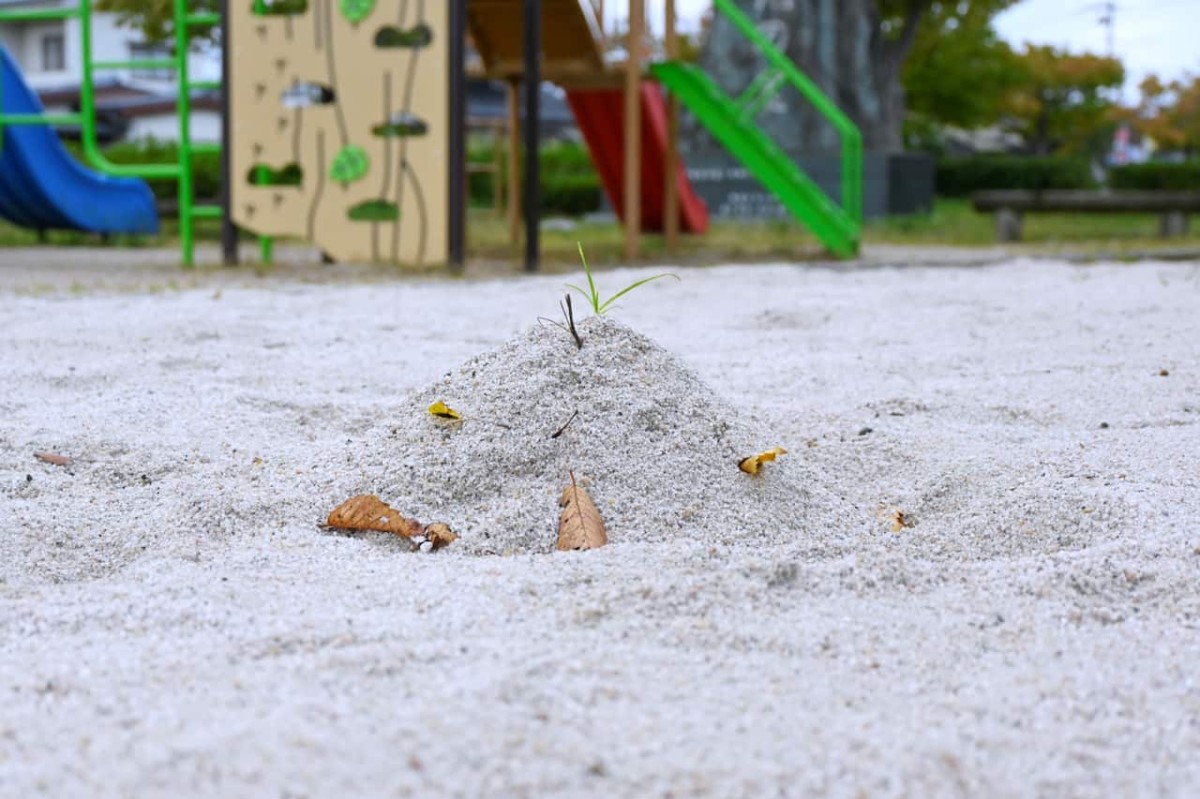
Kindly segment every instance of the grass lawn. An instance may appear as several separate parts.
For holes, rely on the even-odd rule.
[[[1026,215],[1023,242],[1017,246],[1032,253],[1070,253],[1114,255],[1158,248],[1200,247],[1200,228],[1194,228],[1185,238],[1159,239],[1157,214],[1113,215],[1056,213]],[[826,257],[816,240],[798,224],[790,221],[714,221],[707,236],[681,238],[681,252],[669,259],[691,264]],[[984,247],[995,244],[992,215],[975,213],[966,200],[938,200],[931,214],[868,221],[864,233],[864,244]],[[547,229],[542,234],[544,264],[577,266],[576,242],[583,241],[590,261],[597,265],[622,263],[623,231],[617,224],[581,222],[569,230]],[[472,259],[486,262],[511,261],[521,252],[510,245],[506,222],[487,209],[471,209],[468,225],[468,252]],[[177,222],[167,219],[158,237],[117,236],[111,240],[116,246],[156,247],[177,245]],[[0,222],[0,246],[31,246],[39,243],[34,232]],[[71,232],[51,232],[47,242],[59,246],[96,246],[100,240],[94,235]],[[662,236],[643,236],[641,261],[667,260]],[[201,241],[217,241],[220,227],[217,220],[199,220],[196,238]]]

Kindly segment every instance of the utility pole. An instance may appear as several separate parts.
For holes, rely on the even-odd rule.
[[[1105,0],[1107,1],[1094,4],[1088,7],[1089,10],[1097,10],[1099,13],[1098,22],[1106,28],[1107,46],[1107,54],[1109,58],[1115,57],[1115,46],[1114,42],[1115,28],[1115,14],[1117,10],[1117,3],[1113,0]]]
[[[1102,2],[1094,3],[1086,7],[1083,11],[1096,11],[1099,15],[1097,20],[1106,30],[1107,58],[1116,59],[1115,46],[1115,16],[1118,6],[1115,0],[1105,0]],[[1117,89],[1117,102],[1124,103],[1124,84]]]

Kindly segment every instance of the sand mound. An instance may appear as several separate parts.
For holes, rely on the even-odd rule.
[[[802,543],[816,551],[842,551],[862,526],[864,515],[824,486],[798,446],[755,478],[738,471],[737,461],[770,446],[792,444],[754,426],[671,355],[649,339],[610,319],[592,318],[580,324],[585,346],[578,350],[567,334],[552,325],[537,325],[497,349],[478,356],[406,400],[390,433],[394,444],[382,461],[384,498],[422,520],[444,520],[462,535],[461,548],[476,553],[543,552],[553,549],[558,513],[557,500],[572,471],[588,488],[604,517],[612,543],[665,541],[681,537],[712,543]],[[464,415],[461,423],[438,422],[425,409],[438,399]],[[558,438],[551,436],[579,412]]]

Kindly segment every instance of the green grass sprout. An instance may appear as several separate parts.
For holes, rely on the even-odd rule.
[[[577,243],[579,253],[584,269],[588,284],[587,290],[572,284],[567,284],[568,288],[581,294],[588,302],[596,315],[600,316],[618,300],[624,295],[645,284],[662,278],[669,277],[680,280],[679,276],[672,273],[662,273],[639,280],[627,286],[606,300],[602,301],[587,260],[581,243]]]

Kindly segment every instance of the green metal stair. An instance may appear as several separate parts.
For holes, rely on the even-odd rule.
[[[735,0],[714,0],[714,6],[758,51],[767,66],[736,100],[728,96],[713,80],[695,66],[675,61],[651,65],[652,74],[687,107],[721,144],[782,202],[792,215],[811,230],[830,251],[846,259],[857,255],[862,223],[862,136],[856,125],[829,98],[759,31],[753,21],[739,8]],[[777,92],[790,84],[831,124],[841,140],[841,206],[833,202],[753,121]]]
[[[679,99],[732,155],[769,190],[774,194],[793,216],[807,226],[829,250],[841,257],[853,257],[858,251],[860,225],[836,204],[757,126],[743,118],[742,108],[695,65],[676,62],[654,64],[651,69],[656,78]]]

